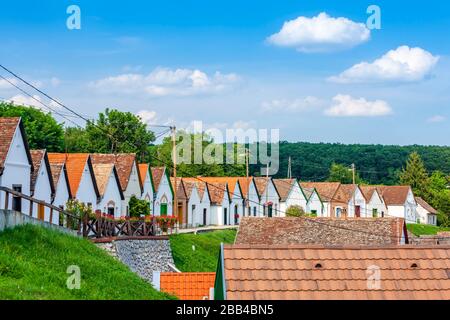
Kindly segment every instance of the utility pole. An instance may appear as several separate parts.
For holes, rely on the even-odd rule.
[[[356,218],[356,209],[355,196],[356,188],[355,190],[354,188],[352,197],[353,203],[354,218],[355,216]],[[355,164],[353,163],[351,164],[352,174],[352,179],[353,185],[355,188]]]
[[[173,166],[174,186],[174,210],[173,210],[177,218],[178,218],[178,211],[177,190],[177,168],[176,147],[176,126],[171,126],[170,129],[171,129],[172,137],[172,156]]]
[[[292,178],[292,174],[291,163],[291,158],[289,155],[288,162],[288,167],[287,178],[290,179]]]
[[[352,172],[352,176],[353,184],[355,184],[355,165],[353,162],[351,165]]]
[[[248,185],[250,185],[249,180],[249,150],[250,149],[246,148],[245,157],[246,155],[246,183],[248,183]],[[249,201],[249,186],[247,188],[247,193],[245,201],[246,201],[246,208],[248,216],[250,216],[251,215]],[[245,216],[245,211],[244,214],[243,216]]]

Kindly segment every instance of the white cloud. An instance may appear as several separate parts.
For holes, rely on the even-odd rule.
[[[37,101],[42,101],[39,95],[33,95],[33,98],[31,97],[18,94],[6,100],[16,105],[31,106],[39,108],[43,108],[43,106]]]
[[[446,119],[447,118],[441,115],[436,115],[434,116],[433,116],[427,119],[427,122],[431,123],[435,123],[444,122]]]
[[[293,20],[286,21],[279,32],[268,37],[267,41],[271,44],[284,47],[293,47],[302,52],[322,52],[350,48],[365,42],[370,39],[370,31],[365,24],[352,21],[344,17],[334,18],[323,12],[312,18],[301,16]]]
[[[361,62],[344,71],[340,75],[328,78],[330,81],[340,83],[378,82],[383,81],[410,82],[419,81],[428,76],[439,60],[439,56],[434,56],[429,52],[418,47],[412,48],[405,46],[401,46],[394,50],[391,50],[378,59],[372,62]]]
[[[307,97],[296,99],[291,100],[283,99],[276,99],[262,102],[261,107],[262,111],[267,112],[280,112],[278,111],[285,112],[303,112],[312,110],[316,110],[324,105],[324,101],[316,97],[312,96],[307,96]]]
[[[369,101],[363,98],[354,98],[349,95],[338,94],[333,98],[334,104],[329,108],[324,111],[325,115],[335,117],[372,117],[383,116],[391,114],[392,110],[388,103],[382,100]]]
[[[147,124],[148,125],[156,124],[158,121],[158,117],[156,111],[142,110],[136,113],[136,115],[140,117],[143,123]]]
[[[239,77],[235,74],[223,74],[219,72],[210,75],[197,69],[179,69],[157,68],[147,75],[138,73],[130,73],[113,76],[98,80],[90,83],[90,87],[101,92],[118,92],[128,94],[144,93],[151,96],[167,96],[171,95],[178,96],[188,96],[200,94],[206,94],[219,93],[234,86],[239,81]]]

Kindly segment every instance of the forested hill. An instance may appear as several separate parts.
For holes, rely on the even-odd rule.
[[[446,146],[421,146],[417,145],[407,146],[383,145],[369,145],[355,144],[349,145],[333,143],[315,143],[299,142],[295,143],[285,142],[280,142],[280,167],[277,177],[286,177],[288,165],[288,157],[290,156],[292,160],[292,176],[297,177],[305,181],[322,181],[328,178],[330,166],[334,162],[350,166],[352,162],[355,163],[357,171],[362,179],[372,184],[393,184],[398,183],[398,173],[404,165],[409,154],[414,151],[418,152],[422,158],[429,173],[435,170],[440,170],[446,174],[450,174],[450,147]],[[260,172],[258,166],[251,166],[252,173],[256,175]]]

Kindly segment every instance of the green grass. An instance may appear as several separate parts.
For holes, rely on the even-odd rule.
[[[127,267],[87,240],[60,233],[60,232],[32,225],[23,225],[0,233],[0,299],[133,299],[166,299],[171,297],[157,291],[149,284],[130,271]],[[66,283],[68,278],[71,274],[65,273],[70,265],[79,265],[81,276],[81,289],[68,290]]]
[[[417,236],[424,235],[434,235],[438,233],[436,232],[446,231],[450,231],[450,228],[442,228],[437,226],[422,224],[407,224],[407,229],[415,235]]]
[[[183,272],[215,272],[216,270],[220,248],[220,243],[233,243],[236,235],[236,230],[231,229],[227,230],[220,230],[195,234],[182,234],[172,235],[170,238],[172,253],[176,267]],[[195,245],[195,250],[191,247]]]

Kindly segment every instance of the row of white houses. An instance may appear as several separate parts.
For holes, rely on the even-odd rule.
[[[379,217],[392,216],[405,218],[406,222],[436,224],[436,211],[420,198],[415,198],[410,186],[364,186],[343,184],[336,182],[300,182],[295,179],[275,179],[268,177],[212,177],[170,178],[168,170],[163,167],[151,167],[147,164],[139,164],[134,154],[48,153],[44,150],[29,150],[22,123],[20,118],[0,118],[0,185],[19,191],[25,194],[63,208],[69,199],[75,199],[116,218],[130,215],[128,203],[132,196],[149,201],[151,215],[177,215],[182,226],[217,225],[237,225],[242,216],[270,217],[285,216],[286,210],[292,206],[300,206],[305,212],[316,216],[337,218],[352,217]],[[38,206],[30,208],[28,202],[13,198],[8,202],[10,208],[31,214],[37,218],[48,221],[50,217],[49,209]],[[4,194],[0,193],[0,204],[5,203]],[[58,216],[54,214],[52,223],[59,223]],[[174,207],[174,191],[176,187],[177,203]]]

